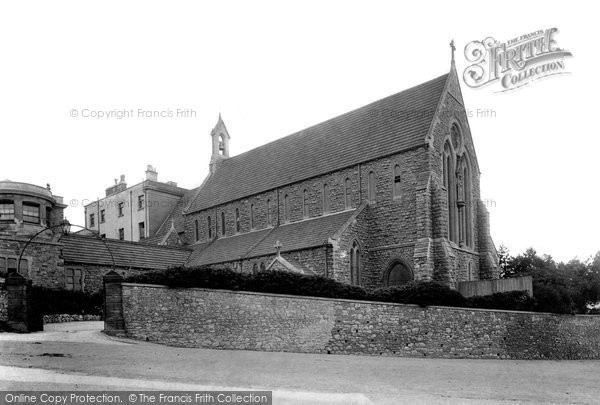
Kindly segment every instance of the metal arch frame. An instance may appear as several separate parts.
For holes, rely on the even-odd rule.
[[[26,249],[33,240],[39,235],[47,230],[51,230],[55,228],[62,227],[64,224],[64,220],[62,223],[48,227],[45,227],[34,235],[27,241],[20,254],[18,259],[16,272],[19,273],[21,260]],[[87,228],[83,226],[69,223],[69,226],[75,226],[84,230],[90,231],[92,234],[102,241],[110,255],[112,263],[112,270],[115,271],[115,261],[112,252],[108,246],[105,239],[100,236],[98,232]],[[65,235],[64,233],[59,237],[58,241]]]

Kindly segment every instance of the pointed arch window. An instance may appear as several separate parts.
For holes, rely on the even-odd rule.
[[[241,231],[241,227],[240,216],[239,210],[237,207],[235,211],[236,229],[237,234],[238,233]]]
[[[330,212],[330,194],[329,187],[327,183],[326,182],[323,186],[323,213],[326,214]]]
[[[209,215],[207,218],[207,222],[208,238],[209,240],[212,239],[212,223],[211,218]]]
[[[291,214],[290,207],[289,196],[286,194],[284,197],[284,222],[289,222],[290,220]]]
[[[410,282],[414,279],[413,273],[411,269],[401,261],[394,261],[388,268],[386,273],[385,284],[387,286],[397,286],[406,284]]]
[[[460,159],[459,167],[457,171],[456,180],[457,203],[458,215],[458,241],[461,246],[473,247],[472,206],[471,173],[466,151]]]
[[[226,230],[225,212],[222,211],[221,214],[221,232],[222,236],[225,236]]]
[[[196,219],[194,223],[195,237],[195,241],[199,241],[199,223],[197,219]]]
[[[444,146],[443,157],[443,183],[447,199],[447,216],[448,220],[447,233],[447,238],[454,242],[458,242],[457,221],[457,212],[456,191],[455,178],[454,153],[451,145],[449,141],[447,141]]]
[[[351,246],[349,258],[350,258],[350,267],[351,285],[361,285],[361,250],[359,245],[357,241],[354,241]]]
[[[253,274],[257,274],[259,268],[257,263],[254,263],[252,268],[252,272]]]
[[[271,200],[269,199],[267,199],[266,218],[267,216],[267,226],[271,226]]]
[[[262,262],[260,264],[260,270],[263,271],[266,269],[265,264],[266,263]]]
[[[346,178],[345,183],[344,193],[345,207],[346,209],[350,209],[352,206],[352,191],[351,180],[348,178]]]
[[[401,195],[401,179],[400,166],[396,164],[393,171],[393,197],[398,199]]]
[[[370,173],[369,171],[368,182],[368,201],[372,203],[376,202],[376,184],[375,175],[373,171],[371,171]]]
[[[255,215],[254,204],[251,204],[250,211],[251,229],[254,229],[255,227]]]
[[[309,216],[308,197],[308,191],[305,189],[304,188],[303,195],[302,206],[303,216],[304,218],[308,218]]]

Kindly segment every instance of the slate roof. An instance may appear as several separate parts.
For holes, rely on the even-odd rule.
[[[189,266],[197,266],[238,260],[258,256],[271,255],[275,253],[275,244],[278,240],[282,245],[281,252],[291,251],[326,245],[330,237],[348,220],[355,210],[350,210],[337,213],[281,225],[277,227],[241,234],[235,236],[217,239],[213,241],[193,246],[194,250],[187,264]]]
[[[111,252],[117,267],[164,270],[171,266],[181,266],[186,262],[192,251],[184,248],[148,245],[135,242],[123,241],[111,239],[104,239],[104,242],[97,237],[77,235],[70,235],[61,237],[60,241],[63,245],[63,258],[66,263],[76,263],[112,266]]]
[[[173,224],[177,233],[184,232],[185,217],[183,215],[183,211],[197,194],[200,187],[189,190],[188,189],[170,213],[154,235],[151,237],[144,239],[142,243],[147,244],[160,244],[171,228],[172,224]]]
[[[448,73],[437,78],[295,133],[221,162],[216,172],[208,177],[201,191],[190,205],[187,212],[194,212],[275,188],[414,147],[425,144],[425,138],[444,88]]]

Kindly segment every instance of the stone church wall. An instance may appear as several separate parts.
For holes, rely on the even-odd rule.
[[[513,359],[600,359],[600,317],[441,307],[421,307],[410,305],[214,290],[192,289],[176,289],[158,286],[128,284],[124,283],[122,289],[125,334],[131,338],[175,346],[220,349],[227,349],[413,357]]]

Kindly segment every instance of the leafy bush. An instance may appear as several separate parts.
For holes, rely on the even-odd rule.
[[[474,308],[507,310],[524,311],[533,311],[535,308],[535,300],[524,291],[511,291],[509,292],[502,292],[484,296],[474,296],[466,299],[466,306]]]
[[[412,282],[401,286],[387,287],[376,289],[369,294],[368,299],[376,301],[380,301],[409,304],[416,304],[422,306],[436,305],[447,306],[454,306],[456,307],[465,306],[465,298],[458,292],[443,284],[436,282]]]
[[[84,314],[95,315],[101,315],[103,306],[103,293],[99,292],[91,294],[78,291],[58,290],[53,290],[41,287],[32,287],[32,300],[34,307],[33,309],[35,313],[43,315],[58,314],[75,314],[80,315]]]

